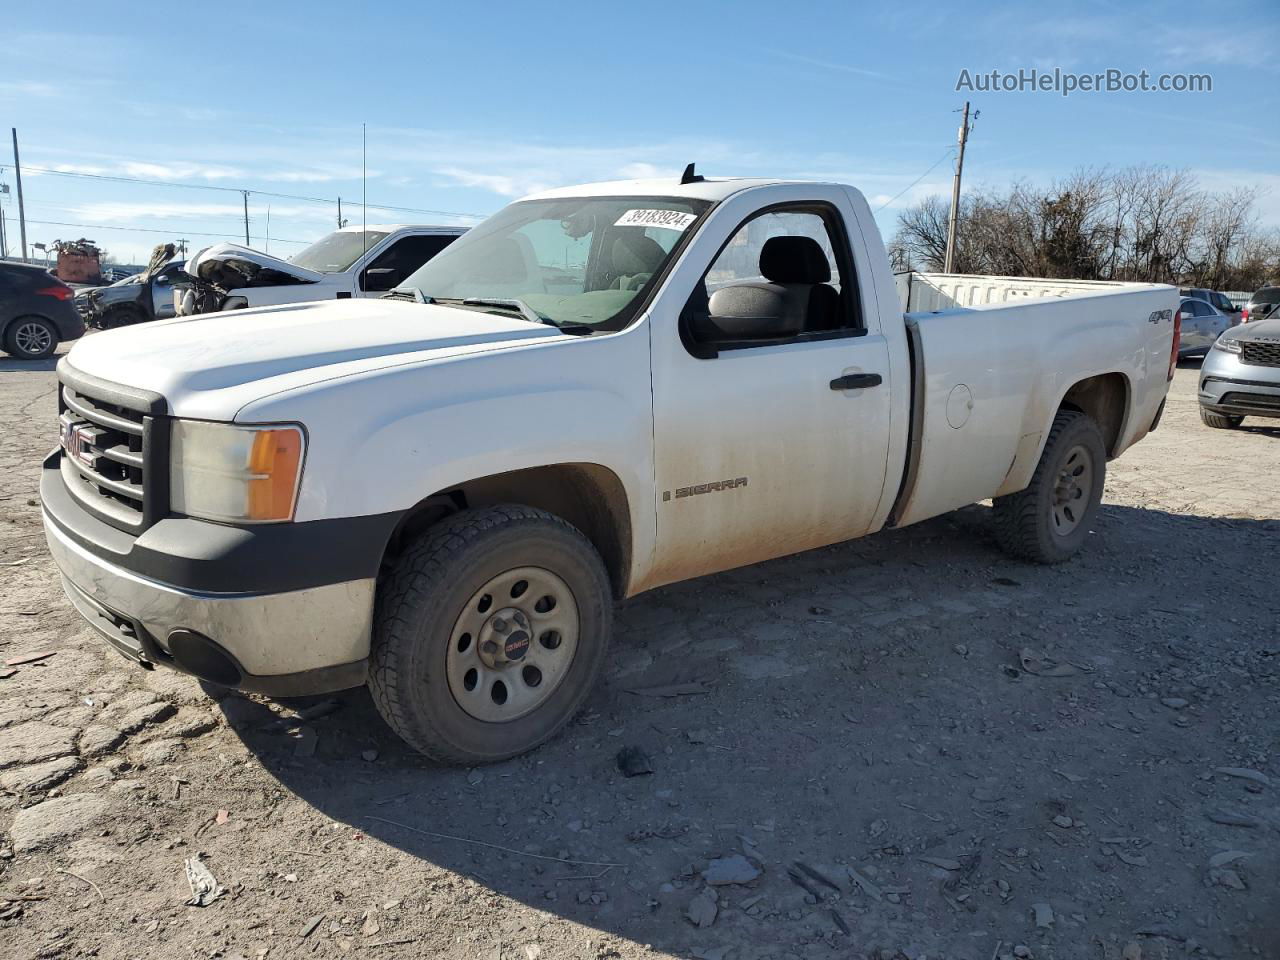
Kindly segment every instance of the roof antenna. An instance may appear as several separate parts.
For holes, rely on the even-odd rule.
[[[686,167],[683,173],[680,181],[682,185],[705,181],[704,177],[695,173],[695,163],[689,163]]]

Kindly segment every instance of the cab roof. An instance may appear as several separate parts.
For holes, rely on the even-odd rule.
[[[353,232],[358,233],[366,230],[389,233],[404,230],[449,233],[458,233],[465,232],[470,227],[462,225],[428,224],[378,224],[370,223],[366,225],[352,224],[339,228],[337,232]]]
[[[773,178],[727,178],[709,177],[692,183],[681,183],[679,175],[665,178],[626,180],[593,183],[557,188],[533,194],[521,199],[532,200],[598,196],[632,196],[683,197],[719,202],[740,191],[755,187],[788,183],[812,183],[808,181],[784,180]]]

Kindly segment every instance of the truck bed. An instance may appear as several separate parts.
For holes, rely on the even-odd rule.
[[[1044,432],[1069,389],[1089,378],[1109,378],[1099,386],[1114,390],[1125,406],[1114,435],[1108,438],[1108,457],[1115,457],[1149,431],[1165,394],[1178,293],[1175,287],[1150,284],[1127,284],[1067,297],[1054,296],[961,307],[906,316],[912,354],[913,418],[905,482],[892,518],[896,526],[910,524],[989,497],[1017,492],[1029,483],[1046,438]]]
[[[1073,297],[1126,288],[1150,287],[1146,284],[1105,281],[917,272],[895,274],[901,307],[907,313],[944,310],[959,306],[972,306],[998,304],[1013,300],[1052,297]]]

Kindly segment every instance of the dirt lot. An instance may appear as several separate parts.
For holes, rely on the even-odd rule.
[[[0,661],[55,650],[0,681],[0,947],[4,958],[429,957],[523,960],[562,958],[1081,958],[1280,957],[1280,593],[1280,429],[1208,430],[1196,417],[1194,362],[1180,368],[1162,428],[1111,468],[1104,512],[1085,554],[1058,569],[1018,565],[995,550],[982,505],[906,530],[658,591],[623,605],[609,678],[567,732],[530,757],[477,771],[435,769],[410,754],[380,722],[363,690],[345,694],[303,719],[286,719],[322,700],[283,704],[232,696],[216,701],[186,677],[140,671],[106,649],[68,610],[40,533],[35,467],[55,438],[52,367],[0,361],[0,518]],[[226,890],[208,906],[193,906],[183,861],[197,856]],[[628,745],[649,755],[653,774],[623,778],[614,757]],[[705,692],[663,697],[635,691],[698,680]]]

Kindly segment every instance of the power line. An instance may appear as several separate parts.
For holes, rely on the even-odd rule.
[[[954,147],[949,147],[945,153],[940,157],[922,174],[900,192],[876,209],[876,214],[884,209],[915,186],[931,173],[938,165],[950,156],[955,149]]]
[[[198,184],[113,175],[60,170],[24,165],[25,170],[47,175],[176,188],[239,193],[246,193],[244,188],[206,184]],[[376,203],[371,201],[368,206],[386,210],[475,219],[485,219],[489,214],[465,213]],[[246,192],[262,196],[327,204],[337,203],[336,198],[313,197],[252,189]]]
[[[171,236],[176,233],[180,233],[188,235],[221,238],[238,239],[240,234],[202,232],[183,229],[167,230],[156,228],[129,227],[100,224],[91,224],[57,221],[49,221],[28,219],[27,222],[45,225],[65,226],[93,230],[108,230],[165,234]],[[270,240],[287,243],[306,245],[312,242],[310,241],[271,237]]]

